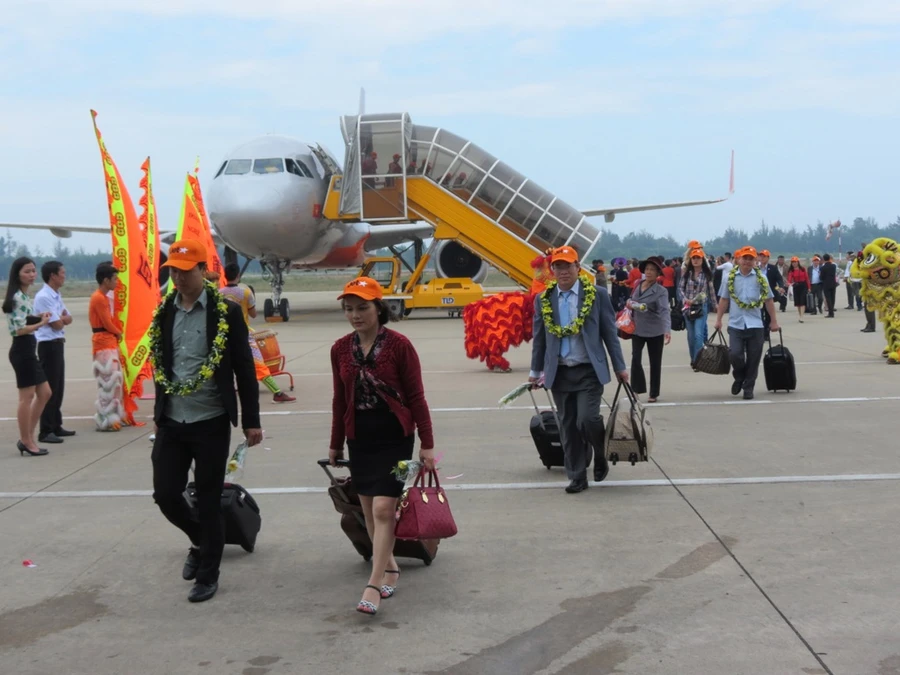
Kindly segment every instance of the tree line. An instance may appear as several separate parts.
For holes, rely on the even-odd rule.
[[[721,236],[703,241],[705,252],[718,256],[727,251],[733,251],[749,243],[758,249],[768,249],[774,255],[795,255],[808,257],[814,253],[831,253],[835,255],[860,249],[862,244],[879,237],[886,237],[900,241],[900,217],[883,228],[872,218],[856,217],[850,225],[846,223],[826,241],[827,225],[821,222],[813,226],[807,225],[804,230],[771,227],[764,221],[752,234],[740,228],[728,227]],[[5,280],[12,261],[19,256],[32,257],[39,268],[44,261],[59,260],[65,264],[67,277],[80,280],[93,280],[97,263],[111,259],[110,251],[87,252],[82,246],[72,250],[58,239],[49,252],[17,240],[7,231],[6,236],[0,235],[0,269]],[[652,255],[661,255],[666,258],[683,255],[690,237],[680,241],[671,236],[657,237],[643,230],[620,235],[604,228],[599,244],[585,256],[586,260],[601,258],[607,262],[615,257],[623,257],[644,259]],[[261,274],[262,270],[256,260],[247,269],[248,274]],[[843,251],[838,249],[840,239]]]
[[[780,255],[810,256],[815,253],[837,255],[860,250],[863,243],[867,243],[878,237],[885,237],[900,241],[900,217],[885,227],[879,226],[875,219],[856,217],[851,224],[845,223],[826,241],[828,226],[820,221],[816,226],[808,225],[802,231],[793,226],[789,229],[768,225],[765,221],[751,234],[740,228],[728,227],[721,236],[702,241],[706,253],[718,256],[749,244],[760,250],[767,249],[775,256]],[[637,258],[644,259],[652,255],[661,255],[666,258],[683,255],[690,237],[680,241],[671,236],[657,237],[645,231],[631,232],[621,237],[616,233],[605,229],[598,244],[585,258],[589,260],[600,258],[606,262],[615,257]]]

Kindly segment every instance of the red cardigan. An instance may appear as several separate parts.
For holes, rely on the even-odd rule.
[[[428,405],[425,398],[419,358],[412,344],[406,336],[385,328],[387,334],[372,373],[400,394],[402,403],[388,396],[386,402],[400,422],[406,435],[412,435],[417,427],[422,449],[433,449],[434,445],[431,420]],[[331,356],[334,389],[332,430],[330,448],[339,450],[343,448],[345,439],[355,439],[355,388],[359,370],[352,355],[353,341],[353,332],[337,340],[332,347]]]

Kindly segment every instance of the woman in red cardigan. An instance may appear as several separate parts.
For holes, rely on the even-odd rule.
[[[373,543],[372,572],[356,611],[376,615],[381,599],[394,595],[400,571],[393,554],[396,505],[404,486],[390,473],[399,461],[412,459],[416,427],[421,441],[419,457],[428,469],[433,468],[433,446],[432,425],[423,387],[420,363],[415,349],[406,337],[385,327],[389,317],[380,284],[369,277],[358,277],[347,284],[339,297],[346,317],[355,331],[335,341],[331,351],[334,389],[332,430],[329,457],[333,466],[342,455],[345,438],[349,449],[351,478],[360,498],[369,535]]]
[[[807,295],[810,289],[810,282],[808,274],[800,263],[799,258],[795,256],[791,258],[790,269],[787,278],[787,283],[791,286],[793,293],[795,306],[798,310],[799,318],[799,322],[803,324],[803,316],[806,308],[807,300]]]

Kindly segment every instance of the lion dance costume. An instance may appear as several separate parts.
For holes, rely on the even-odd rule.
[[[89,310],[89,320],[92,330],[93,373],[98,385],[95,420],[98,431],[118,431],[124,423],[125,414],[123,396],[123,378],[116,334],[121,335],[122,329],[112,317],[109,298],[102,291],[98,290],[90,297]]]
[[[465,326],[465,347],[467,356],[472,359],[480,359],[491,370],[510,372],[510,362],[503,356],[509,348],[530,341],[533,336],[534,298],[543,291],[550,276],[548,257],[541,256],[532,261],[532,266],[535,270],[535,279],[529,292],[509,292],[499,293],[467,305],[463,315]]]
[[[851,268],[851,277],[861,279],[860,296],[870,310],[877,311],[878,317],[883,324],[887,345],[882,353],[892,365],[900,363],[900,247],[897,242],[887,238],[877,238],[870,243],[859,253]]]

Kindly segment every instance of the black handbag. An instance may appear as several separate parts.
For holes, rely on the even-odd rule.
[[[684,311],[685,318],[689,320],[693,320],[700,319],[703,315],[703,304],[692,304]]]
[[[728,344],[720,330],[716,330],[709,338],[695,358],[692,366],[701,372],[716,375],[728,375],[731,369],[730,357]]]

